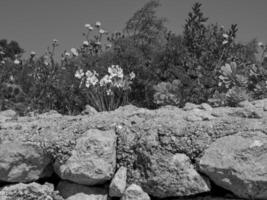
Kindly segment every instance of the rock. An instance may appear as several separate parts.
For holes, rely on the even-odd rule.
[[[19,183],[19,184],[7,186],[1,189],[0,192],[0,199],[3,200],[27,200],[40,199],[63,200],[63,198],[62,197],[58,195],[58,193],[54,191],[54,188],[52,184],[46,183],[43,185],[41,185],[37,183],[33,183],[27,184]]]
[[[112,130],[106,131],[102,131],[95,129],[88,129],[81,137],[77,139],[75,148],[72,152],[72,154],[64,164],[57,162],[53,165],[56,172],[61,178],[65,180],[69,180],[76,183],[87,185],[91,185],[102,184],[112,179],[115,170],[116,164],[116,133]]]
[[[86,105],[84,110],[83,110],[81,114],[84,115],[95,115],[97,112],[95,108],[89,105]]]
[[[6,122],[4,121],[15,119],[17,117],[17,113],[13,110],[4,110],[6,111],[1,111],[0,114],[0,122]]]
[[[227,136],[219,139],[214,142],[210,146],[205,152],[199,163],[201,171],[209,177],[215,184],[232,192],[241,198],[252,199],[267,199],[267,134],[259,131],[253,132],[249,131],[247,132],[242,132],[231,136]]]
[[[11,182],[26,182],[35,181],[41,178],[49,176],[53,173],[51,166],[51,159],[40,147],[36,145],[16,142],[0,142],[0,181]]]
[[[190,110],[185,118],[186,120],[192,122],[199,121],[212,120],[216,118],[210,114],[212,113],[202,110],[201,110],[197,108],[197,109]]]
[[[109,187],[109,195],[112,197],[121,197],[126,189],[127,169],[128,168],[121,166],[114,176]]]
[[[135,184],[133,184],[129,186],[126,190],[121,199],[122,200],[150,200],[150,198],[148,194],[143,191],[141,187]]]
[[[147,155],[143,154],[142,156],[144,160],[149,163],[149,166],[146,166],[145,173],[147,174],[147,178],[142,184],[143,190],[155,197],[164,198],[176,196],[188,196],[192,195],[206,192],[210,191],[209,182],[199,175],[192,165],[190,159],[184,154],[178,154],[172,155],[164,154],[166,155],[158,154]]]
[[[239,107],[246,108],[244,107],[250,108],[248,107],[252,108],[253,106],[254,105],[250,102],[246,100],[246,101],[239,102],[238,105]]]
[[[202,109],[206,111],[211,112],[213,109],[210,105],[206,103],[202,103],[200,106],[200,109]]]
[[[199,106],[195,104],[188,102],[187,102],[184,107],[183,110],[185,111],[189,111],[194,109],[199,108]]]
[[[107,190],[103,187],[90,187],[73,183],[66,181],[62,181],[58,184],[57,189],[61,195],[63,197],[67,200],[88,200],[86,199],[93,200],[107,200]]]

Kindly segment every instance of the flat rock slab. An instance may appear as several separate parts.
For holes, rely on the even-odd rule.
[[[52,173],[51,159],[40,147],[36,145],[17,142],[0,142],[0,181],[11,182],[28,182],[35,181],[41,178],[50,176]]]
[[[209,177],[217,185],[231,191],[239,197],[249,199],[267,199],[267,135],[259,131],[257,132],[244,132],[229,136],[224,137],[217,140],[213,143],[210,146],[205,152],[199,163],[201,171]]]

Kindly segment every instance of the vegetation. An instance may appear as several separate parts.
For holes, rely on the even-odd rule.
[[[254,40],[246,44],[235,42],[238,31],[237,25],[232,25],[228,30],[217,24],[208,24],[208,19],[202,12],[200,3],[194,4],[185,22],[183,34],[178,35],[169,31],[164,24],[166,20],[156,16],[156,8],[160,6],[158,1],[153,0],[147,3],[128,20],[122,32],[109,33],[103,29],[101,23],[97,21],[94,26],[85,23],[84,43],[80,48],[63,52],[61,62],[56,62],[54,57],[58,44],[58,40],[53,40],[51,46],[44,55],[37,57],[33,51],[28,59],[20,59],[24,51],[17,42],[12,41],[0,40],[0,105],[1,109],[14,108],[22,114],[32,111],[44,112],[53,109],[65,114],[79,114],[88,103],[99,111],[113,110],[123,105],[130,103],[141,107],[154,108],[164,105],[182,106],[187,102],[197,103],[208,102],[214,106],[236,106],[240,101],[267,98],[267,46]]]

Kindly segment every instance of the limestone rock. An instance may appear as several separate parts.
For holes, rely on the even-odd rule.
[[[150,198],[148,194],[143,191],[141,187],[135,184],[133,184],[129,186],[126,190],[124,194],[121,199],[122,200],[150,200]]]
[[[1,111],[0,114],[0,122],[4,122],[8,120],[11,120],[16,118],[17,114],[14,110],[3,110],[5,111]]]
[[[121,197],[123,194],[126,188],[127,173],[127,169],[128,168],[121,166],[114,176],[110,184],[109,189],[109,195],[112,197]]]
[[[145,173],[147,174],[147,178],[142,182],[142,186],[145,191],[150,194],[156,197],[163,198],[171,197],[176,196],[188,196],[192,195],[206,192],[210,191],[209,182],[202,177],[198,173],[194,168],[189,158],[184,154],[162,154],[158,153],[150,155],[146,152],[141,155],[145,161],[150,164],[146,166]]]
[[[206,151],[200,161],[200,170],[219,186],[231,191],[239,197],[249,199],[267,199],[267,135],[259,131],[249,132],[251,131],[239,133],[234,135],[221,138],[212,143]]]
[[[206,103],[202,103],[200,106],[200,108],[206,111],[211,112],[213,109],[210,105]]]
[[[84,115],[90,115],[88,116],[96,114],[97,112],[95,108],[89,105],[86,105],[84,110],[83,110],[81,114]]]
[[[189,102],[187,102],[183,108],[184,111],[189,111],[194,109],[199,108],[199,105],[194,104]]]
[[[63,200],[63,198],[57,194],[58,193],[54,191],[54,186],[51,184],[47,183],[43,185],[41,185],[37,183],[33,183],[27,184],[19,183],[19,184],[7,186],[1,189],[0,190],[0,199],[3,200],[22,200],[41,199],[61,200]]]
[[[67,200],[88,200],[86,199],[93,200],[107,200],[107,190],[103,187],[104,188],[98,187],[90,187],[73,183],[66,181],[62,181],[58,184],[57,189],[62,196],[63,197]]]
[[[40,147],[36,145],[16,142],[3,142],[2,144],[0,140],[0,181],[11,182],[26,182],[35,181],[41,178],[49,176],[53,173],[51,165],[51,159]]]
[[[116,164],[116,133],[112,130],[106,131],[102,131],[95,129],[88,129],[81,137],[77,139],[75,148],[72,152],[72,154],[66,162],[62,164],[58,162],[55,163],[54,166],[56,172],[61,178],[65,180],[69,180],[76,183],[87,185],[91,185],[102,184],[107,181],[112,179],[115,170]]]

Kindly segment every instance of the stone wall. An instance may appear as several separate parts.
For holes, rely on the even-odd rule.
[[[251,102],[243,102],[236,108],[225,107],[213,108],[206,104],[197,105],[188,103],[182,110],[176,107],[168,106],[155,110],[149,110],[128,105],[111,112],[86,112],[78,116],[64,116],[54,111],[39,115],[31,115],[19,118],[14,111],[8,110],[0,113],[0,188],[0,200],[54,200],[121,199],[125,200],[136,199],[196,199],[201,200],[218,199],[267,199],[267,99]]]

